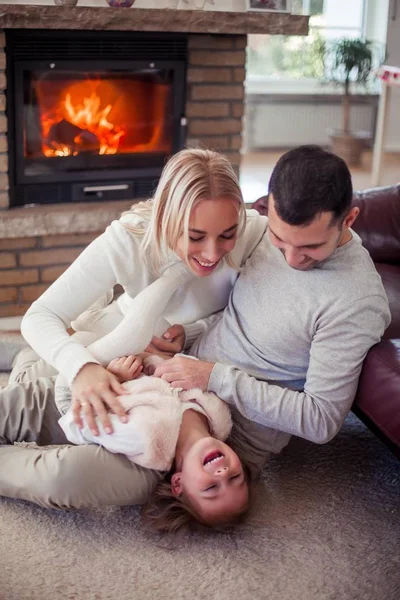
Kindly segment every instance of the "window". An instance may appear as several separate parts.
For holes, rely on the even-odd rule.
[[[255,35],[248,35],[247,80],[256,79],[280,80],[319,79],[323,76],[323,65],[319,50],[324,40],[342,37],[362,37],[364,30],[364,26],[366,7],[366,0],[310,0],[292,0],[292,12],[296,14],[310,14],[309,36]]]

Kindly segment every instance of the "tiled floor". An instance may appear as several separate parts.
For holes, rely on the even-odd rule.
[[[279,158],[286,150],[281,151],[261,152],[254,152],[244,155],[242,160],[240,181],[246,203],[251,203],[268,192],[268,182],[274,166]],[[351,168],[354,189],[359,190],[371,187],[371,174],[372,152],[366,152],[363,157],[363,161],[362,166]],[[400,153],[394,154],[385,154],[381,185],[388,185],[400,182]]]

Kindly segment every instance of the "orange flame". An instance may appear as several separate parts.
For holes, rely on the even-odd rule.
[[[38,102],[41,126],[41,154],[47,157],[77,156],[81,152],[90,151],[100,155],[108,155],[120,153],[159,152],[171,152],[171,139],[166,118],[166,112],[169,101],[169,86],[153,82],[114,78],[110,80],[93,78],[82,80],[39,80],[34,83],[35,94]]]
[[[73,105],[70,93],[66,93],[64,101],[60,105],[60,112],[65,114],[66,120],[72,124],[95,135],[99,142],[99,154],[117,154],[120,138],[125,135],[125,131],[116,129],[114,126],[107,118],[112,108],[112,104],[108,104],[102,111],[100,108],[101,99],[94,91],[89,97],[85,97],[82,104]],[[53,141],[49,143],[44,143],[43,152],[47,157],[56,156],[64,156],[77,155],[78,151],[66,145]],[[42,119],[43,132],[47,139],[52,125],[57,123],[57,119],[45,115]],[[74,143],[77,147],[82,143],[82,139],[79,134],[74,137]]]

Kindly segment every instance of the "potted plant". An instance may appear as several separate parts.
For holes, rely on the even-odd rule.
[[[342,126],[340,130],[330,131],[331,148],[334,153],[340,156],[350,165],[360,165],[362,152],[366,145],[366,140],[372,137],[361,132],[351,132],[350,125],[351,94],[355,86],[368,88],[378,63],[376,49],[373,42],[358,38],[354,39],[342,38],[325,44],[322,50],[324,67],[324,81],[340,86],[343,92],[342,105]]]

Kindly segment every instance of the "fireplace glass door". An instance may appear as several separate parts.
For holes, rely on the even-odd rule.
[[[144,32],[8,30],[6,34],[7,60],[7,110],[10,165],[10,196],[12,205],[148,198],[154,190],[167,159],[185,145],[186,121],[184,113],[186,97],[187,36],[183,34],[157,34]]]
[[[173,110],[172,103],[172,71],[163,70],[141,70],[128,74],[112,71],[85,72],[67,71],[54,71],[50,70],[24,71],[23,134],[24,162],[24,175],[30,175],[84,168],[116,165],[129,166],[133,155],[147,154],[168,156],[172,153]]]

